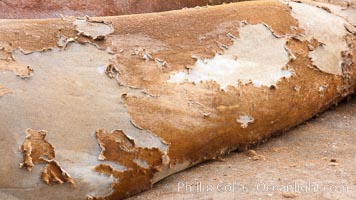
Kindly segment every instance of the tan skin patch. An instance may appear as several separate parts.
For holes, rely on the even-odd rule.
[[[72,187],[76,187],[76,185],[72,177],[61,167],[57,161],[53,160],[45,160],[47,163],[43,170],[41,175],[41,179],[49,185],[56,184],[62,184],[67,182],[71,184]]]
[[[55,153],[54,148],[49,142],[45,140],[46,134],[47,136],[47,131],[41,130],[43,131],[38,131],[31,129],[27,129],[26,132],[26,138],[24,142],[20,147],[20,152],[22,152],[23,156],[23,160],[21,164],[20,165],[21,168],[25,167],[27,170],[31,171],[32,167],[36,164],[41,163],[45,163],[45,161],[41,158],[43,157],[49,159],[54,159],[55,157]]]
[[[91,197],[88,199],[121,199],[129,197],[133,192],[136,193],[150,188],[152,184],[151,180],[154,173],[160,170],[164,166],[163,158],[164,154],[156,148],[145,148],[137,147],[132,139],[128,138],[124,132],[120,130],[115,130],[110,133],[106,132],[103,130],[98,130],[96,133],[97,140],[102,150],[99,159],[104,160],[111,161],[124,166],[128,169],[122,172],[114,170],[110,165],[104,164],[97,165],[94,169],[96,172],[117,178],[118,182],[113,183],[113,193],[106,197]],[[134,161],[136,159],[144,160],[148,164],[148,168],[144,168],[140,166]]]
[[[37,131],[33,129],[26,129],[26,138],[24,142],[20,147],[20,151],[23,155],[23,160],[20,164],[21,168],[25,167],[30,172],[34,166],[41,163],[46,164],[43,169],[41,176],[41,179],[46,183],[50,185],[55,184],[62,184],[67,182],[71,184],[72,187],[77,187],[72,177],[60,166],[59,162],[55,160],[55,152],[54,148],[45,138],[47,134],[46,130]]]
[[[184,163],[188,163],[187,167],[205,160],[215,159],[237,149],[243,149],[259,142],[277,132],[282,132],[301,123],[344,97],[351,90],[342,77],[324,73],[314,68],[308,55],[311,44],[289,37],[287,47],[295,57],[285,67],[294,71],[295,76],[282,80],[274,87],[255,87],[251,84],[243,84],[238,87],[230,87],[229,92],[221,91],[218,85],[212,81],[197,85],[189,84],[166,84],[167,79],[172,72],[181,71],[195,62],[191,55],[209,58],[222,51],[219,47],[228,46],[232,43],[228,33],[239,38],[238,30],[240,22],[245,21],[249,24],[265,23],[277,35],[281,37],[296,35],[303,32],[298,26],[297,20],[292,17],[288,6],[279,2],[263,1],[261,2],[249,2],[233,5],[226,5],[203,9],[192,9],[174,12],[97,19],[111,21],[116,31],[108,36],[105,41],[97,41],[81,36],[76,37],[77,42],[91,42],[103,49],[110,47],[117,58],[117,66],[108,68],[106,72],[109,76],[118,77],[119,83],[127,87],[139,88],[153,95],[144,97],[133,94],[122,95],[122,101],[136,126],[153,133],[170,144],[168,154],[170,161],[167,176],[172,173],[171,169],[175,166]],[[165,165],[164,155],[158,148],[140,148],[124,132],[116,130],[110,133],[100,130],[96,134],[98,142],[102,148],[101,159],[124,165],[128,170],[119,172],[107,164],[101,164],[95,167],[94,171],[116,177],[120,181],[113,184],[114,191],[104,199],[118,199],[127,197],[150,188],[155,174]],[[21,47],[25,52],[44,49],[56,46],[60,35],[70,38],[75,38],[77,33],[70,21],[62,20],[49,19],[36,21],[36,26],[31,26],[25,21],[4,21],[4,29],[0,29],[0,38],[11,43],[14,48]],[[133,39],[130,43],[112,45],[111,39],[118,36],[137,34],[138,32],[143,35],[139,38],[150,38],[150,43],[135,44]],[[246,113],[254,118],[254,122],[243,128],[235,119]],[[49,183],[59,182],[55,175],[59,168],[48,168],[47,172],[52,175],[44,179]],[[151,59],[143,59],[141,54],[132,54],[134,47],[141,48],[150,54]],[[32,148],[37,149],[30,144],[24,143],[23,152],[30,161]],[[150,168],[145,169],[134,163],[135,158],[146,162]],[[355,65],[350,63],[350,83],[354,83]],[[321,85],[328,85],[321,98],[318,91]],[[166,62],[165,67],[157,67],[156,59]],[[165,46],[163,50],[160,45],[153,45],[151,41],[158,41]],[[24,31],[24,25],[30,27]],[[36,142],[45,142],[44,138]],[[34,156],[35,160],[40,156]]]

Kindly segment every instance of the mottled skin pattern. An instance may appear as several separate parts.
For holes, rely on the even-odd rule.
[[[112,24],[115,31],[99,41],[80,35],[72,24],[73,19],[54,19],[21,21],[17,20],[3,20],[0,29],[0,41],[10,44],[10,48],[1,53],[10,55],[14,49],[21,48],[24,52],[39,51],[55,47],[60,35],[71,38],[78,43],[93,43],[102,49],[110,48],[111,54],[116,55],[108,69],[109,77],[115,79],[119,83],[118,87],[140,88],[144,95],[123,94],[121,103],[125,106],[133,124],[137,127],[148,131],[169,145],[167,154],[156,148],[136,148],[135,143],[122,132],[116,130],[110,133],[98,131],[96,136],[102,151],[99,158],[126,166],[127,170],[119,172],[106,164],[95,166],[95,171],[116,177],[120,181],[113,183],[113,192],[104,197],[89,197],[93,199],[121,199],[150,188],[153,183],[177,171],[176,166],[182,166],[181,170],[203,161],[219,158],[236,149],[245,149],[262,141],[271,136],[285,131],[303,122],[354,92],[356,83],[355,48],[355,35],[347,34],[349,50],[342,60],[344,69],[342,75],[328,74],[313,66],[308,55],[313,42],[301,39],[305,31],[299,27],[298,21],[291,14],[291,9],[288,5],[274,1],[262,2],[248,2],[197,9],[139,15],[95,18]],[[207,81],[198,84],[186,83],[179,84],[167,82],[169,75],[175,72],[185,70],[194,64],[193,54],[205,58],[211,58],[217,53],[223,53],[218,44],[231,45],[231,40],[227,37],[228,33],[238,36],[240,22],[247,24],[266,24],[277,37],[286,37],[288,41],[286,46],[294,56],[285,67],[294,71],[292,78],[282,79],[273,87],[257,87],[252,84],[242,84],[228,87],[227,91],[220,90],[219,83]],[[244,128],[236,121],[237,117],[247,113],[254,118],[254,122]],[[147,169],[133,163],[132,158],[145,159],[149,165]],[[150,59],[143,59],[144,53],[150,53]],[[320,86],[328,85],[321,93]],[[17,63],[11,59],[5,62]],[[255,45],[264,45],[263,41]],[[168,65],[159,65],[164,61]]]

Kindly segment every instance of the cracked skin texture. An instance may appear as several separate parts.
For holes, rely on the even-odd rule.
[[[179,84],[166,83],[170,73],[185,70],[186,66],[194,65],[194,60],[190,56],[195,55],[205,58],[213,57],[216,52],[223,52],[217,47],[216,42],[231,46],[231,41],[226,36],[227,32],[238,36],[238,28],[240,21],[245,20],[249,24],[266,23],[276,35],[293,35],[304,31],[298,28],[298,22],[290,15],[290,9],[286,4],[270,1],[263,2],[249,2],[213,7],[205,9],[193,9],[152,14],[102,18],[97,19],[112,23],[115,31],[102,41],[96,41],[78,35],[77,42],[94,42],[101,48],[110,47],[117,56],[118,80],[121,85],[144,89],[152,97],[139,97],[123,94],[122,99],[135,125],[153,133],[169,144],[168,156],[170,160],[169,166],[173,168],[177,165],[185,162],[189,163],[186,167],[202,161],[217,158],[237,149],[242,149],[262,141],[273,134],[287,130],[310,118],[343,98],[355,89],[355,58],[351,57],[354,62],[347,66],[349,82],[345,83],[344,77],[324,73],[312,66],[308,53],[308,42],[289,38],[287,46],[297,58],[288,62],[288,68],[293,70],[295,75],[287,79],[282,79],[274,88],[256,87],[251,84],[229,87],[227,91],[221,91],[218,84],[210,82],[194,85],[189,83]],[[152,178],[163,169],[162,151],[152,150],[153,155],[148,161],[150,168],[144,169],[132,162],[133,155],[125,151],[117,151],[118,144],[113,142],[113,135],[99,132],[98,141],[106,145],[104,155],[106,159],[133,168],[120,173],[107,165],[98,165],[94,170],[119,178],[119,183],[115,183],[113,193],[103,198],[108,199],[124,198],[149,188],[152,183]],[[0,40],[9,42],[13,49],[20,48],[27,52],[45,49],[56,46],[59,34],[75,38],[77,33],[69,20],[48,19],[35,21],[36,25],[31,25],[34,21],[2,20],[0,31]],[[153,60],[144,61],[141,54],[131,55],[136,48],[144,48],[152,57],[162,59],[168,63],[168,67],[160,69]],[[139,34],[151,39],[149,43],[136,44],[134,40],[124,43],[116,39],[131,36],[140,38]],[[242,114],[247,114],[256,120],[245,128],[235,121]],[[321,95],[319,87],[323,85],[329,85]],[[157,41],[164,46],[158,47],[151,41]],[[168,168],[168,174],[175,172]],[[123,146],[131,146],[129,141]],[[350,45],[354,47],[354,39]],[[207,36],[203,39],[198,40],[202,36]],[[145,150],[142,155],[146,158]]]

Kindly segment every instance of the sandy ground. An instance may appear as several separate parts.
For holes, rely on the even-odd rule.
[[[232,153],[223,160],[207,162],[167,178],[157,184],[150,190],[135,196],[130,200],[151,199],[288,199],[338,199],[347,200],[356,199],[356,100],[354,96],[351,100],[341,103],[338,107],[329,110],[317,117],[286,133],[281,136],[273,138],[248,153]]]

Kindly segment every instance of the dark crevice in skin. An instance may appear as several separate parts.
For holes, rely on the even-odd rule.
[[[182,0],[178,1],[156,0],[98,0],[80,1],[64,0],[60,1],[50,0],[31,0],[27,1],[13,0],[4,0],[0,2],[0,18],[5,19],[29,19],[52,18],[58,18],[62,16],[111,16],[135,14],[167,11],[174,10],[178,10],[184,8],[192,8],[197,6],[218,5],[225,3],[247,1],[249,0]]]

